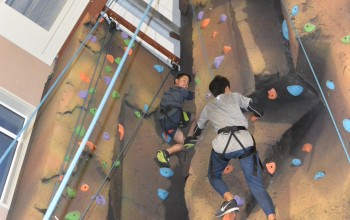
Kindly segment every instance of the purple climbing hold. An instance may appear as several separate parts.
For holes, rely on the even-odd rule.
[[[87,98],[88,94],[88,91],[86,90],[82,90],[79,92],[79,96],[83,99]]]
[[[223,54],[222,56],[219,56],[214,59],[214,64],[216,69],[218,69],[221,63],[224,59],[224,58]]]
[[[107,76],[104,76],[103,78],[105,83],[107,84],[105,85],[109,85],[111,81],[111,78]]]
[[[204,15],[204,12],[202,11],[200,11],[197,16],[198,21],[199,20],[203,20],[202,19]]]
[[[109,140],[110,138],[110,137],[109,133],[105,131],[104,133],[103,131],[103,137],[105,140]]]
[[[106,200],[105,200],[104,196],[103,196],[99,194],[98,194],[95,199],[97,205],[105,205],[106,204]]]
[[[223,23],[227,20],[227,16],[225,14],[221,14],[220,17],[220,22]]]
[[[235,195],[234,198],[236,201],[238,206],[243,206],[245,201],[244,198],[241,197],[237,195]]]
[[[89,39],[91,42],[95,43],[97,41],[97,37],[92,35],[91,35]]]
[[[212,95],[210,92],[206,94],[206,99],[210,98]]]
[[[121,34],[122,38],[124,39],[128,39],[128,34],[126,32],[122,31]]]

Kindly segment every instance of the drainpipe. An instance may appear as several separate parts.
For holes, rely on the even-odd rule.
[[[129,52],[142,25],[152,4],[153,0],[150,0],[147,7],[133,36],[121,60],[121,62],[116,71],[112,79],[100,104],[84,137],[64,177],[47,210],[43,219],[45,220],[49,220],[60,198],[62,193],[65,188],[70,177],[80,157],[89,138],[106,103],[109,97],[115,83],[119,75],[127,57]]]

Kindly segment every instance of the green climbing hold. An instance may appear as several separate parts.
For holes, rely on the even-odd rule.
[[[108,164],[107,163],[103,161],[101,164],[104,169],[108,168]]]
[[[70,156],[68,154],[66,157],[65,155],[64,161],[67,162],[70,160]]]
[[[115,64],[116,63],[119,65],[121,61],[121,57],[117,57],[115,60]]]
[[[306,23],[304,26],[304,31],[309,33],[315,30],[316,28],[316,26],[314,24],[310,23]]]
[[[350,42],[350,35],[348,35],[344,37],[340,40],[345,44],[349,44]]]
[[[129,45],[131,40],[129,39],[125,39],[124,42],[125,46],[128,46]],[[132,47],[133,49],[135,46],[133,42]]]
[[[116,167],[116,168],[120,166],[120,161],[115,161],[114,163],[114,167]]]
[[[199,85],[201,81],[200,80],[197,76],[195,79],[195,84],[198,85]]]
[[[120,94],[116,91],[114,90],[112,93],[112,98],[115,99],[119,99],[120,98]]]
[[[94,88],[90,88],[89,91],[90,94],[94,94],[96,91],[96,89]]]
[[[76,197],[76,193],[77,193],[75,189],[68,187],[67,188],[67,194],[70,199],[74,199]]]
[[[90,113],[94,115],[95,115],[95,114],[97,110],[96,108],[90,108]]]
[[[67,213],[64,218],[64,220],[79,220],[81,216],[80,217],[80,212],[78,211],[73,211],[68,213]]]
[[[134,112],[136,113],[134,113],[137,118],[140,119],[141,117],[141,113],[137,111]]]
[[[83,126],[77,126],[75,129],[75,133],[81,137],[84,136],[86,131],[85,130]]]
[[[106,72],[109,73],[112,71],[112,67],[110,66],[106,66],[105,69]]]

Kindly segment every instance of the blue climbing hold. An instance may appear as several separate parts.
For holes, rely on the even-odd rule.
[[[164,67],[160,65],[156,64],[158,65],[154,65],[153,67],[158,73],[162,73],[164,71]]]
[[[293,7],[291,11],[291,15],[294,17],[298,14],[299,10],[299,8],[297,5]]]
[[[169,194],[169,192],[163,189],[159,188],[158,189],[157,193],[159,198],[163,200],[165,200]]]
[[[314,180],[317,180],[324,177],[325,176],[325,172],[324,171],[320,171],[316,173],[314,177]]]
[[[143,108],[143,112],[148,112],[149,108],[150,107],[146,104],[144,104]]]
[[[343,125],[344,129],[348,132],[350,132],[350,119],[346,118],[348,119],[344,119],[343,121]]]
[[[334,90],[335,88],[334,82],[331,80],[327,80],[326,83],[327,88],[331,90]]]
[[[174,174],[174,173],[171,169],[166,167],[162,167],[161,169],[160,167],[160,171],[159,169],[161,175],[164,177],[169,178],[173,176]]]
[[[288,29],[287,24],[285,19],[282,23],[282,33],[285,39],[288,40],[289,40],[289,38]]]
[[[163,140],[167,142],[168,144],[170,142],[172,138],[168,135],[166,134],[164,133],[166,132],[162,132],[162,136]]]
[[[302,163],[300,159],[296,158],[295,157],[292,161],[292,166],[294,166],[294,167],[302,165]]]
[[[292,86],[287,86],[287,89],[290,94],[294,96],[299,96],[303,91],[303,87],[299,85],[290,85]]]

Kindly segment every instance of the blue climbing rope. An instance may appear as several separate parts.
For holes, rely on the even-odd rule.
[[[153,0],[150,0],[146,9],[141,19],[127,48],[124,53],[120,63],[106,91],[96,112],[88,129],[87,130],[85,135],[72,161],[62,181],[45,214],[43,220],[49,220],[67,184],[80,157],[90,136],[105,105],[109,97],[115,83],[119,75],[127,57],[130,50],[134,42],[150,8],[152,4]]]
[[[350,159],[349,154],[346,147],[342,137],[339,130],[338,126],[335,120],[332,112],[327,101],[321,86],[315,72],[311,62],[307,53],[302,42],[298,32],[293,22],[292,21],[291,17],[288,13],[287,7],[286,6],[284,0],[281,1],[282,3],[285,11],[288,15],[288,19],[295,33],[301,48],[305,56],[312,73],[315,80],[320,91],[323,101],[330,116],[333,124],[338,135],[340,141],[342,145],[344,151],[349,163],[350,163]]]

